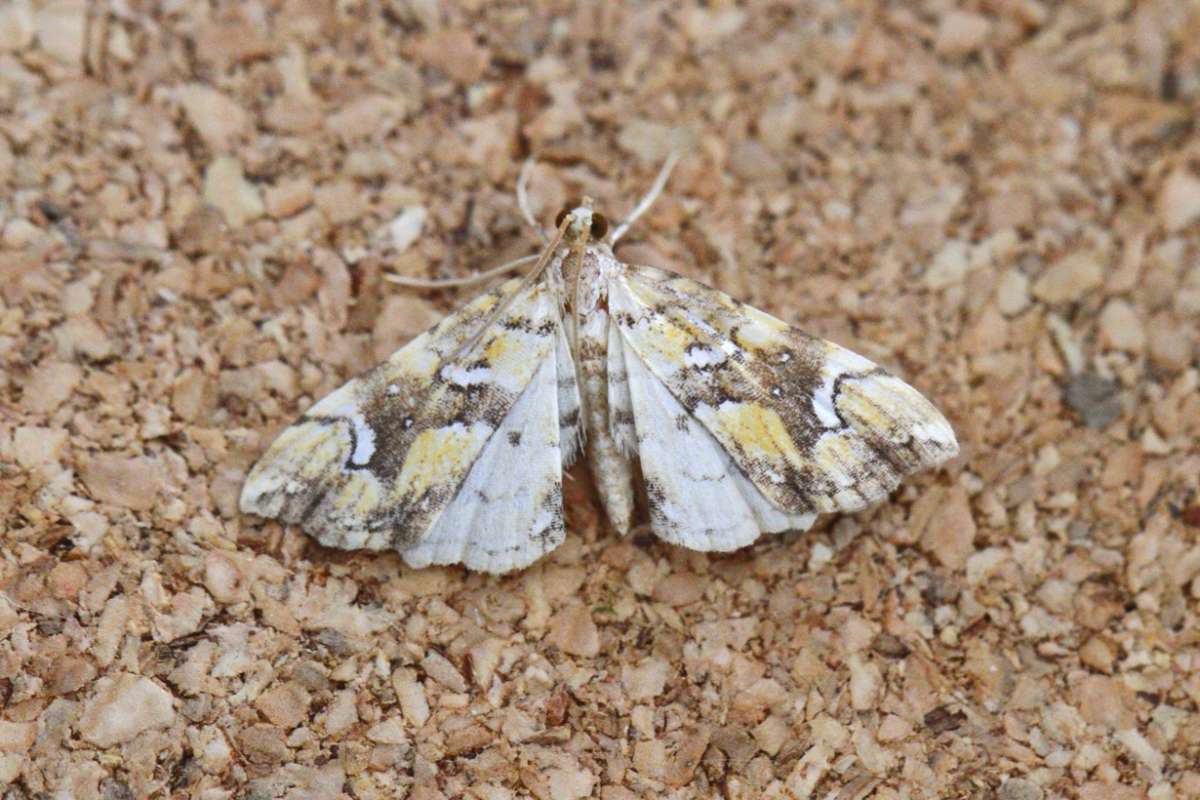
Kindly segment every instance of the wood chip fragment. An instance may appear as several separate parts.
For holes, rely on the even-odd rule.
[[[682,3],[669,14],[635,4],[388,2],[381,14],[348,13],[346,2],[171,4],[170,14],[144,14],[154,4],[13,0],[0,5],[0,787],[28,797],[212,797],[611,800],[666,796],[891,798],[989,792],[1002,800],[1161,800],[1197,796],[1194,632],[1200,629],[1200,272],[1200,137],[1196,22],[1167,2],[813,3]],[[392,550],[352,554],[315,545],[299,528],[239,513],[245,471],[280,428],[349,376],[383,359],[472,297],[473,291],[414,291],[381,278],[467,275],[537,249],[513,193],[525,157],[532,156],[529,204],[544,227],[571,198],[586,194],[613,221],[633,207],[672,148],[683,155],[661,197],[617,248],[620,257],[685,273],[871,358],[921,389],[953,422],[963,453],[947,468],[911,477],[875,509],[818,520],[811,532],[768,535],[738,553],[693,553],[641,534],[621,539],[607,527],[584,463],[564,479],[565,545],[529,571],[495,578],[453,568],[409,569]]]
[[[593,657],[599,653],[600,639],[598,630],[587,607],[580,604],[575,604],[566,607],[551,619],[549,625],[549,641],[565,653],[576,656]]]
[[[96,690],[86,702],[78,722],[79,735],[95,746],[106,747],[129,741],[142,732],[170,725],[175,719],[174,702],[171,694],[154,682],[144,677],[127,673],[110,678],[106,677],[97,682]]]
[[[162,468],[158,460],[148,457],[131,457],[118,454],[96,454],[85,459],[81,469],[82,480],[94,498],[104,503],[134,510],[147,510],[153,506],[163,486]]]

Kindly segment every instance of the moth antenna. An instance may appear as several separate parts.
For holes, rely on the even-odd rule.
[[[610,247],[615,245],[618,241],[628,230],[651,206],[662,192],[668,180],[680,157],[680,150],[672,149],[647,193],[641,199],[630,213],[610,234],[607,241]]]
[[[525,220],[544,244],[548,240],[543,229],[538,223],[529,203],[528,185],[535,162],[531,155],[524,162],[519,175],[516,187],[517,204]]]

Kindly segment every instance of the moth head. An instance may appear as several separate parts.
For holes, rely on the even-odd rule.
[[[606,217],[593,209],[593,202],[591,198],[584,198],[567,203],[555,217],[555,228],[563,228],[565,222],[564,238],[569,242],[587,241],[587,239],[602,240],[608,230],[608,222]]]

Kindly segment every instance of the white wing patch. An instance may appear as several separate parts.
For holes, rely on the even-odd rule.
[[[405,561],[413,567],[460,563],[471,569],[500,574],[526,566],[562,543],[565,535],[561,492],[563,456],[560,447],[558,395],[558,362],[547,358],[525,391],[515,403],[497,432],[490,438],[453,499],[425,537],[401,553]]]
[[[575,363],[572,357],[570,345],[565,332],[565,326],[560,325],[556,341],[556,366],[557,395],[556,399],[559,418],[560,440],[563,469],[569,467],[577,458],[583,443],[584,436],[581,416],[580,397],[578,388]]]

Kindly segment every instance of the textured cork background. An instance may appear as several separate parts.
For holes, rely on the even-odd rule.
[[[430,0],[192,2],[7,0],[0,12],[0,777],[5,800],[32,798],[603,798],[1052,798],[1169,800],[1200,796],[1200,325],[1200,9],[1178,0],[840,2],[442,3]],[[568,482],[568,542],[533,569],[500,579],[321,549],[293,530],[237,514],[240,479],[274,434],[307,405],[468,299],[471,291],[414,292],[384,282],[386,271],[421,278],[465,276],[532,249],[513,196],[521,161],[536,156],[531,201],[547,222],[566,198],[586,191],[614,218],[630,209],[673,144],[689,148],[666,193],[617,254],[694,276],[892,367],[932,398],[956,425],[964,452],[944,469],[916,477],[881,507],[720,557],[684,552],[638,534],[622,542],[604,525],[585,470]]]

